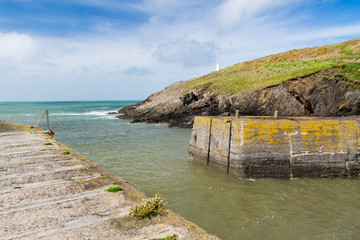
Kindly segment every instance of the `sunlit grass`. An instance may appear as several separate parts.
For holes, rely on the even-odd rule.
[[[283,53],[272,55],[262,58],[237,64],[231,67],[223,69],[189,81],[184,82],[188,89],[193,89],[207,87],[219,94],[225,94],[230,95],[241,92],[249,92],[271,86],[280,84],[289,80],[310,75],[320,71],[324,71],[335,68],[341,70],[338,74],[348,83],[355,87],[360,86],[359,81],[359,74],[360,62],[353,62],[360,58],[360,39],[356,39],[351,41],[327,46],[293,50]]]

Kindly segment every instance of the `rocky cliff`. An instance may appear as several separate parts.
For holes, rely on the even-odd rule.
[[[199,115],[216,116],[220,115],[224,116],[233,115],[237,109],[241,115],[272,115],[276,109],[283,116],[345,116],[360,115],[360,38],[350,41],[332,45],[296,50],[269,56],[251,61],[241,63],[204,76],[186,81],[178,82],[169,86],[165,89],[150,96],[144,102],[119,110],[119,118],[131,118],[135,122],[145,122],[149,123],[166,122],[169,126],[192,127],[194,116]]]

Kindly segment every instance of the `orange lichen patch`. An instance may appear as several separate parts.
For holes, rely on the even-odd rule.
[[[196,129],[200,127],[205,129],[209,129],[210,128],[210,124],[211,118],[207,117],[202,117],[198,116],[200,117],[196,117],[196,121],[194,121],[193,129]]]
[[[348,104],[349,106],[349,103],[345,103],[341,105],[340,105],[338,109],[340,110],[347,106]]]
[[[359,123],[360,122],[356,121],[342,120],[344,121],[339,121],[338,125],[339,127],[338,140],[339,138],[339,145],[340,151],[347,151],[348,149],[357,150],[358,150],[359,138],[358,134],[360,133],[358,131],[359,127]]]
[[[302,132],[306,132],[307,134],[303,136],[304,149],[311,151],[328,152],[337,152],[346,151],[350,148],[355,150],[358,147],[353,144],[356,142],[357,137],[356,135],[358,123],[356,121],[336,120],[328,120],[324,121],[310,121],[300,122],[301,130]]]
[[[258,147],[262,149],[280,149],[285,150],[290,143],[289,140],[296,144],[296,150],[307,152],[338,152],[345,151],[349,148],[357,151],[358,135],[357,130],[359,126],[358,119],[353,119],[349,120],[333,118],[334,119],[301,117],[297,118],[275,120],[270,117],[237,118],[224,118],[196,117],[194,127],[205,129],[209,129],[209,121],[212,120],[211,134],[212,138],[212,149],[222,155],[226,155],[230,130],[230,125],[232,128],[232,134],[231,139],[233,147],[240,149],[243,147]]]
[[[338,125],[338,121],[333,121],[301,121],[300,124],[301,132],[304,133],[303,138],[304,149],[310,151],[314,151],[314,152],[318,151],[329,152],[338,151],[338,141],[337,137],[339,130]]]
[[[291,133],[296,131],[296,127],[295,122],[286,120],[249,120],[244,122],[243,129],[243,136],[241,137],[246,145],[258,144],[262,144],[265,148],[272,147],[276,147],[280,144],[282,145],[287,143],[289,138],[287,133]]]

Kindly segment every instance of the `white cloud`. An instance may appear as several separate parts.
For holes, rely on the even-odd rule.
[[[315,26],[313,27],[307,27],[306,29],[302,28],[297,30],[295,35],[289,36],[288,39],[289,40],[293,42],[300,41],[314,41],[332,38],[348,38],[348,40],[355,37],[356,38],[360,37],[360,23],[356,23],[358,24],[351,24],[338,26],[334,26],[322,27],[320,28]]]
[[[132,67],[126,70],[126,74],[128,74],[130,76],[145,76],[151,74],[151,71],[149,69],[141,67]]]
[[[88,96],[103,96],[103,99],[140,99],[176,81],[185,80],[214,71],[216,62],[220,62],[222,68],[246,60],[295,48],[307,47],[319,42],[325,44],[334,42],[345,37],[351,38],[360,32],[360,23],[343,23],[338,26],[330,25],[325,28],[305,23],[310,13],[300,11],[296,16],[287,14],[298,4],[310,0],[254,0],[250,1],[240,0],[212,1],[146,0],[142,3],[129,3],[123,6],[117,1],[81,0],[80,3],[108,9],[129,9],[142,12],[149,15],[148,21],[124,31],[119,30],[117,24],[109,19],[98,19],[92,27],[95,33],[66,37],[50,37],[16,32],[0,33],[0,82],[2,87],[9,89],[0,95],[0,100],[8,100],[15,95],[11,89],[24,86],[23,96],[28,100],[53,100],[51,99],[39,99],[44,87],[50,85],[57,89],[53,94],[54,99],[84,99]],[[82,94],[76,94],[78,88],[81,89]]]
[[[225,0],[216,10],[217,14],[216,18],[219,24],[219,27],[228,30],[241,23],[246,24],[251,24],[249,23],[262,15],[275,9],[290,4],[294,4],[300,1],[282,0],[229,0]]]
[[[37,46],[33,38],[28,35],[22,34],[15,32],[9,33],[0,33],[0,62],[5,63],[13,62],[19,64],[32,58],[36,51]]]
[[[162,62],[174,63],[178,63],[185,67],[195,67],[210,64],[216,62],[215,51],[215,47],[214,43],[210,42],[201,42],[194,39],[186,39],[182,38],[174,41],[170,41],[158,46],[153,56]]]

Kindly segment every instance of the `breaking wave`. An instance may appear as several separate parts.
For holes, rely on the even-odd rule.
[[[111,115],[107,114],[111,111],[107,110],[102,110],[104,111],[93,111],[82,113],[73,112],[57,113],[52,113],[49,115],[56,116],[100,116],[104,118],[115,118],[115,115]]]

